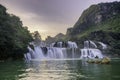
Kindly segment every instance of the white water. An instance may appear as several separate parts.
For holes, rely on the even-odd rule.
[[[102,46],[102,49],[107,49],[107,45],[101,42],[97,42]]]
[[[75,42],[69,41],[68,42],[68,48],[78,48],[77,44]]]
[[[68,42],[64,42],[66,43],[62,42],[53,43],[49,46],[51,47],[55,47],[64,48],[62,47],[71,48],[78,48],[77,44],[75,42],[69,41]],[[63,45],[67,44],[66,45],[66,46]]]
[[[81,49],[81,58],[80,56],[81,60],[83,58],[92,58],[92,59],[96,57],[97,56],[99,58],[103,58],[103,56],[100,50],[98,49]]]
[[[73,58],[78,58],[78,56],[74,56],[77,54],[76,49],[70,48],[63,48],[51,47],[47,47],[47,53],[44,53],[44,52],[41,47],[37,46],[33,48],[35,49],[33,51],[29,46],[29,52],[26,54],[25,55],[26,60],[37,59],[60,59]],[[80,57],[80,54],[79,55]]]
[[[81,58],[80,56],[81,59],[86,58],[97,58],[95,57],[99,58],[103,58],[102,52],[98,49],[97,50],[97,45],[92,41],[84,41],[84,49],[81,49]]]
[[[54,42],[53,44],[52,42],[51,47],[45,47],[35,46],[34,44],[34,50],[29,47],[28,48],[29,51],[26,55],[25,53],[25,57],[27,61],[34,59],[42,60],[43,59],[72,59],[81,58],[79,59],[88,58],[93,58],[97,57],[99,58],[103,58],[102,52],[98,49],[97,50],[97,45],[92,41],[85,41],[84,43],[84,47],[85,48],[81,49],[78,48],[76,43],[74,42],[68,41],[67,44],[67,48],[66,48],[62,46],[63,44],[62,42],[58,42],[57,45],[59,47],[52,47],[56,44]]]
[[[97,46],[94,42],[89,40],[90,41],[84,41],[84,48],[97,48]]]

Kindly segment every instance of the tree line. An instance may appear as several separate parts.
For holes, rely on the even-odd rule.
[[[23,26],[22,22],[19,17],[16,16],[12,14],[7,13],[6,11],[7,9],[5,7],[0,4],[0,60],[5,60],[10,59],[14,60],[15,59],[22,59],[24,57],[24,53],[28,52],[27,51],[27,47],[30,41],[31,42],[33,40],[32,36],[28,30],[26,26]]]

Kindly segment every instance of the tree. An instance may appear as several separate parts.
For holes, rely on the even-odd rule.
[[[0,5],[0,60],[5,60],[10,58],[12,59],[16,59],[20,58],[19,59],[23,58],[23,54],[27,52],[27,47],[30,41],[31,42],[33,40],[31,35],[29,31],[28,31],[26,27],[23,26],[22,22],[19,17],[15,16],[16,15],[6,13],[6,8],[4,6]]]
[[[36,31],[32,34],[33,36],[33,38],[36,45],[40,45],[42,40],[41,37],[41,36],[38,31]]]

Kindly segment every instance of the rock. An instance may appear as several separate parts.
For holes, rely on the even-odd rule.
[[[89,63],[97,63],[95,64],[101,63],[101,59],[90,59],[86,61]]]
[[[111,60],[109,59],[111,58],[105,57],[104,57],[101,62],[101,64],[109,64]]]
[[[98,64],[99,63],[101,62],[101,59],[96,59],[94,63]]]
[[[109,57],[105,57],[102,59],[89,59],[85,62],[92,63],[93,63],[100,64],[98,63],[103,64],[109,64],[111,60],[110,59]]]
[[[96,62],[92,59],[89,59],[85,62],[92,63]]]

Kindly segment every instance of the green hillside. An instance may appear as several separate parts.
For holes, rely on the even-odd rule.
[[[112,2],[110,3],[102,3],[95,5],[90,6],[90,7],[83,12],[79,19],[76,23],[73,28],[69,28],[67,31],[67,39],[77,42],[80,47],[83,47],[83,41],[88,40],[99,41],[103,42],[109,46],[109,50],[110,52],[108,53],[113,53],[120,54],[120,45],[119,47],[120,43],[120,2]]]

